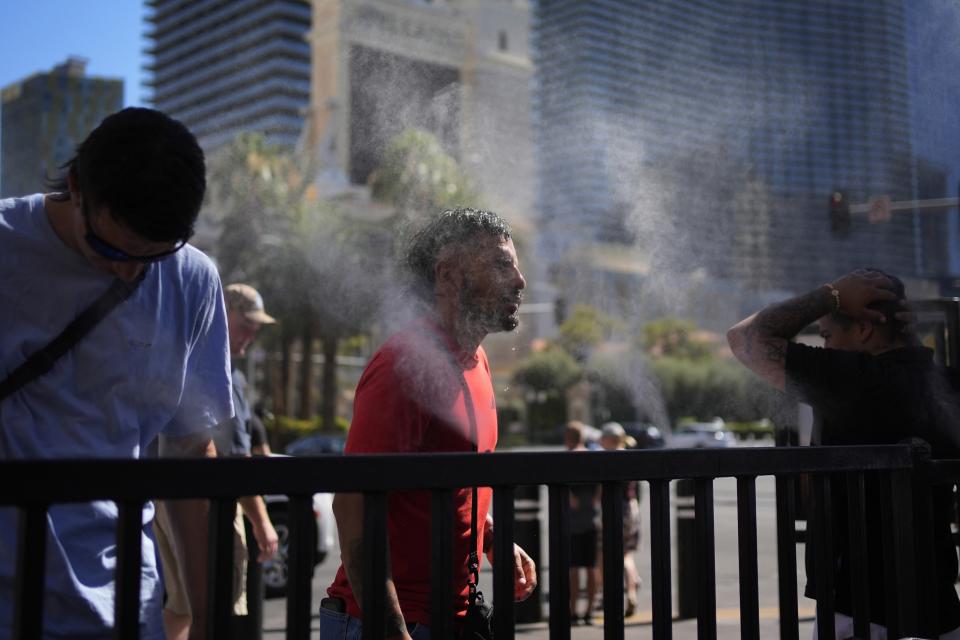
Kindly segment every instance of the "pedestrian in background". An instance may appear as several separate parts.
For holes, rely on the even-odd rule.
[[[586,625],[593,625],[592,609],[596,601],[600,576],[598,547],[600,543],[599,529],[600,513],[601,485],[596,483],[570,485],[570,611],[571,621],[575,624],[581,621]],[[586,425],[578,421],[570,421],[564,430],[564,443],[568,451],[587,451],[584,432]],[[585,573],[586,605],[585,612],[582,616],[577,613],[577,604],[581,591],[581,573]]]
[[[640,545],[640,510],[639,506],[640,486],[638,481],[633,480],[622,483],[622,492],[623,552],[624,578],[626,599],[625,616],[630,617],[636,613],[638,605],[638,594],[640,587],[640,579],[634,556]],[[628,437],[622,425],[614,421],[602,425],[600,442],[605,451],[625,450]]]

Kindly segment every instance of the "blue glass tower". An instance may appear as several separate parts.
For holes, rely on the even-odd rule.
[[[539,0],[534,19],[534,53],[536,65],[535,126],[540,165],[539,199],[545,256],[559,261],[580,243],[634,240],[653,268],[688,272],[696,269],[755,288],[802,289],[862,265],[877,265],[906,276],[922,275],[920,232],[914,216],[903,213],[884,225],[855,217],[847,234],[831,233],[827,202],[832,189],[844,189],[853,203],[884,193],[897,201],[915,194],[906,52],[906,19],[902,0],[779,0]]]

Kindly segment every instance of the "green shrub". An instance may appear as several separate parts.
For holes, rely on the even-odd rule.
[[[766,437],[772,437],[774,433],[774,425],[768,418],[763,418],[759,420],[743,422],[726,422],[726,428],[733,432],[737,438],[744,440],[749,438],[758,439]]]
[[[338,416],[333,429],[324,429],[322,423],[322,418],[318,416],[312,419],[300,419],[284,415],[273,416],[266,424],[272,451],[281,452],[292,442],[302,437],[322,432],[346,434],[349,428],[349,421],[342,417]]]
[[[519,363],[513,373],[513,382],[533,391],[540,392],[562,392],[578,381],[582,374],[581,369],[574,358],[565,351],[557,348],[551,348],[532,354]]]
[[[783,396],[755,377],[738,363],[730,360],[714,359],[692,360],[664,357],[651,361],[650,368],[659,381],[668,414],[673,417],[688,416],[701,420],[708,420],[718,416],[732,423],[756,421],[761,418],[776,416],[783,401]]]

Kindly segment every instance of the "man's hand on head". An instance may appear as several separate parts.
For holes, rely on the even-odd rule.
[[[874,302],[898,300],[898,296],[892,291],[893,284],[883,273],[858,269],[834,281],[832,285],[839,293],[839,311],[852,318],[860,320],[867,320],[882,323],[887,320],[882,312],[867,307]]]

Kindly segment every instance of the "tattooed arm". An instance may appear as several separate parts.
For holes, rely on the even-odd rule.
[[[898,297],[888,289],[892,285],[881,273],[857,270],[839,279],[830,285],[825,285],[807,293],[781,303],[769,306],[732,327],[727,334],[728,342],[733,353],[742,363],[779,390],[785,389],[785,367],[787,343],[806,326],[837,309],[837,301],[831,291],[831,286],[839,292],[840,312],[853,318],[878,322],[884,322],[884,314],[868,308],[869,304],[882,300],[893,300]]]
[[[362,570],[363,558],[363,494],[347,494],[337,493],[333,501],[333,509],[336,520],[341,551],[342,562],[355,599],[362,607],[364,583]],[[390,551],[388,542],[386,564],[387,570],[386,593],[386,640],[411,640],[401,610],[395,586],[390,573]]]

